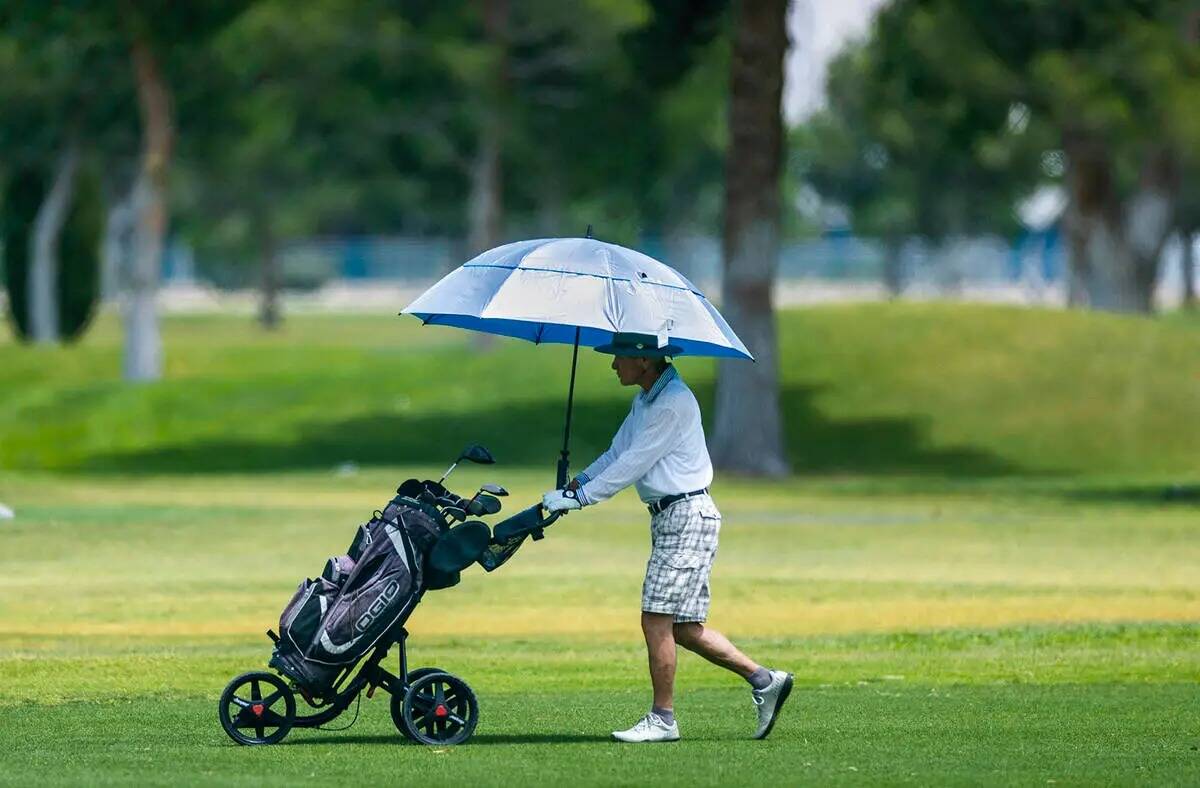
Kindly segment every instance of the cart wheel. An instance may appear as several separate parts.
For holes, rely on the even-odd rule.
[[[451,745],[465,742],[473,733],[478,721],[478,706],[474,693],[462,679],[444,672],[425,674],[412,683],[408,692],[401,702],[401,714],[398,724],[408,737],[417,742],[430,745]],[[393,709],[397,701],[393,697]]]
[[[403,712],[404,692],[397,692],[392,695],[390,706],[391,715],[395,726],[407,739],[414,740],[403,721]],[[445,671],[435,667],[423,667],[410,671],[407,675],[406,683],[410,686],[416,681],[424,676]]]
[[[440,668],[434,667],[422,667],[410,671],[407,675],[407,682],[410,686],[419,679],[427,675],[430,675],[434,673],[442,673],[447,672]]]
[[[226,733],[237,743],[243,745],[273,744],[282,740],[292,728],[296,715],[295,695],[283,680],[271,673],[259,672],[250,672],[237,677],[228,684],[221,696],[218,713],[221,724]]]

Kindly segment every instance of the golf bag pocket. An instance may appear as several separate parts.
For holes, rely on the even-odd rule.
[[[315,580],[307,579],[301,583],[295,595],[284,610],[280,620],[280,634],[302,653],[308,649],[317,633],[325,614],[340,592],[340,587],[322,577]]]
[[[331,582],[339,587],[343,585],[352,572],[355,567],[355,561],[347,555],[341,556],[333,556],[327,561],[324,569],[321,574],[321,577]]]
[[[352,542],[347,551],[347,557],[353,562],[357,562],[378,536],[380,530],[384,523],[380,518],[374,518],[367,523],[359,526]]]

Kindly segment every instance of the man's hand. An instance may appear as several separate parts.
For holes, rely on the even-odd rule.
[[[578,478],[578,476],[570,481],[567,485],[566,489],[573,492],[577,491],[581,485]]]
[[[542,506],[550,512],[556,512],[580,509],[581,505],[575,496],[574,491],[564,490],[553,490],[544,494],[542,501]]]

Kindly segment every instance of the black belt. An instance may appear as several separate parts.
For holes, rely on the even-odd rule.
[[[661,498],[657,501],[647,506],[649,513],[653,516],[663,511],[679,501],[692,497],[709,493],[707,487],[696,491],[665,496]]]

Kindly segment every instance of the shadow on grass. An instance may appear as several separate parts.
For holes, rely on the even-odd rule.
[[[371,465],[426,465],[442,468],[468,443],[480,442],[489,447],[501,465],[554,467],[561,445],[565,403],[559,398],[502,403],[461,413],[407,415],[381,414],[327,423],[309,423],[298,428],[295,438],[273,442],[220,438],[133,452],[91,456],[82,466],[89,471],[183,473],[332,469],[343,463]],[[925,475],[948,477],[984,477],[1017,474],[1021,469],[981,449],[970,447],[931,447],[928,440],[929,424],[922,418],[884,417],[856,420],[830,420],[814,405],[815,387],[789,387],[783,392],[782,403],[789,457],[797,474],[835,473]],[[628,411],[627,398],[576,401],[572,427],[573,468],[580,469],[605,448]],[[710,385],[695,390],[705,413],[711,416],[713,393]]]
[[[598,734],[480,734],[471,737],[463,746],[523,744],[559,744],[604,743],[611,742],[611,737]],[[283,744],[289,746],[318,745],[340,743],[421,746],[407,740],[399,733],[391,735],[364,735],[328,736],[287,738]]]
[[[1200,507],[1200,484],[1182,484],[1152,485],[1148,484],[1076,489],[1064,492],[1064,497],[1071,500],[1090,503],[1116,503],[1139,504],[1149,506],[1187,506]]]

